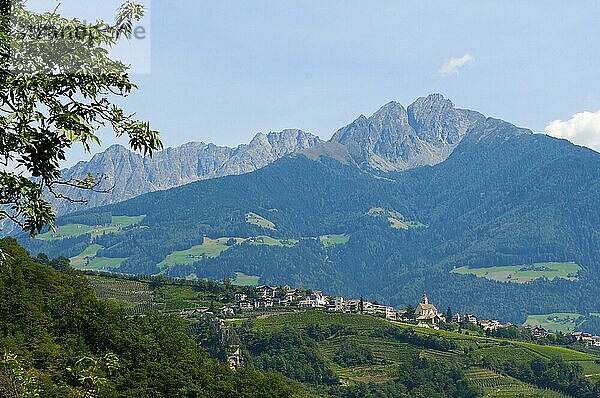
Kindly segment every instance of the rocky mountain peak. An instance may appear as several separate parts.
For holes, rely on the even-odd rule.
[[[485,119],[480,113],[455,108],[451,101],[447,100],[440,94],[432,94],[418,99],[407,108],[394,101],[388,103],[382,107],[369,118],[360,118],[335,133],[331,141],[346,145],[355,160],[370,167],[388,171],[405,169],[422,165],[432,165],[445,160],[465,135],[470,127]]]
[[[394,101],[391,101],[384,105],[372,115],[370,119],[375,120],[379,120],[387,118],[392,118],[401,119],[407,116],[407,112],[404,106],[398,102]]]
[[[288,129],[280,132],[260,133],[256,134],[249,144],[242,144],[235,148],[200,142],[190,142],[177,147],[170,147],[155,153],[153,157],[144,157],[120,145],[112,145],[103,152],[94,155],[89,162],[80,162],[71,168],[61,171],[64,179],[83,179],[89,172],[97,176],[107,176],[101,188],[115,187],[108,193],[99,193],[63,187],[60,192],[72,198],[87,200],[87,204],[83,205],[55,199],[49,195],[60,215],[87,208],[118,202],[152,191],[167,189],[186,184],[194,181],[250,172],[263,167],[279,158],[303,149],[307,149],[318,145],[321,141],[317,136],[295,129]]]

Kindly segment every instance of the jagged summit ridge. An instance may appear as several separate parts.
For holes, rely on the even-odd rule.
[[[144,157],[120,145],[112,145],[103,152],[95,155],[87,162],[80,162],[71,168],[62,171],[63,179],[75,179],[85,177],[88,172],[98,176],[107,176],[101,188],[114,186],[109,193],[98,193],[65,187],[60,192],[73,198],[84,199],[88,202],[84,205],[50,198],[54,202],[59,214],[65,214],[82,209],[119,202],[149,192],[171,188],[199,180],[213,178],[250,172],[265,166],[277,159],[297,151],[317,146],[321,141],[317,136],[297,129],[288,129],[280,132],[260,133],[256,134],[250,143],[240,145],[234,148],[199,142],[191,142],[155,153],[153,157]]]
[[[416,166],[437,164],[445,160],[473,126],[485,120],[484,116],[477,112],[455,108],[452,102],[439,94],[433,94],[418,99],[407,108],[395,101],[389,102],[368,118],[362,115],[349,125],[338,130],[330,140],[347,146],[350,153],[357,162],[370,167],[387,171],[408,169]]]

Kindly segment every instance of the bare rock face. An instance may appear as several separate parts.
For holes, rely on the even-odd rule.
[[[458,109],[440,94],[433,94],[418,99],[406,109],[398,102],[391,102],[385,105],[369,118],[362,115],[351,124],[338,130],[330,140],[346,146],[356,162],[369,167],[386,171],[402,170],[423,165],[432,165],[444,161],[464,137],[472,126],[485,120],[484,116],[474,111]]]
[[[119,145],[113,145],[103,152],[95,155],[89,162],[80,162],[71,168],[62,171],[62,178],[66,180],[84,178],[88,172],[95,176],[106,176],[99,189],[112,188],[109,193],[99,193],[64,187],[59,191],[72,198],[87,200],[87,204],[78,204],[50,198],[59,214],[66,214],[82,209],[119,202],[148,192],[167,189],[186,184],[194,181],[250,172],[263,167],[280,158],[297,151],[314,147],[322,142],[318,137],[300,130],[290,130],[266,134],[258,133],[249,144],[244,144],[234,148],[218,146],[201,142],[191,142],[175,148],[171,148],[155,153],[153,157],[144,157]]]

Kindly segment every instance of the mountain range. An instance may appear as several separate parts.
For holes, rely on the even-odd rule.
[[[151,157],[144,157],[120,145],[113,145],[103,152],[95,155],[87,162],[81,162],[70,168],[62,170],[62,179],[73,180],[85,178],[89,173],[97,178],[101,182],[95,191],[87,191],[66,186],[60,188],[59,192],[68,197],[86,201],[86,203],[71,202],[48,196],[59,214],[66,214],[83,209],[122,201],[149,192],[171,188],[200,180],[251,172],[268,164],[281,157],[302,149],[311,148],[322,142],[318,137],[300,130],[289,129],[279,132],[259,133],[247,144],[243,144],[233,148],[200,142],[191,142],[175,148],[168,148],[155,154]]]
[[[33,240],[21,235],[19,239],[33,253],[43,251],[52,256],[67,255],[77,267],[129,273],[164,274],[177,277],[236,278],[256,277],[263,283],[286,283],[400,305],[416,302],[425,290],[433,300],[451,304],[455,311],[467,311],[521,323],[527,315],[557,312],[592,313],[600,306],[600,153],[469,111],[456,109],[439,95],[431,95],[406,108],[390,102],[368,119],[363,117],[334,134],[331,142],[317,142],[252,172],[193,182],[179,187],[143,194],[126,201],[61,216],[57,233],[48,232]]]
[[[200,142],[192,142],[158,152],[152,157],[144,157],[120,145],[113,145],[103,152],[95,155],[90,161],[82,162],[62,171],[63,180],[73,180],[85,178],[89,173],[102,181],[96,190],[105,192],[86,191],[66,186],[58,190],[67,197],[85,200],[86,203],[69,202],[49,195],[49,199],[60,214],[67,214],[79,210],[119,202],[145,193],[172,188],[200,180],[247,173],[261,168],[282,157],[292,153],[309,149],[307,155],[335,150],[364,168],[388,171],[402,170],[425,165],[432,165],[444,161],[464,137],[470,127],[486,118],[482,115],[473,111],[455,108],[451,101],[437,93],[418,99],[407,108],[396,102],[389,102],[368,118],[362,115],[349,125],[339,129],[327,143],[315,135],[296,129],[288,129],[280,132],[258,133],[249,143],[233,148]]]

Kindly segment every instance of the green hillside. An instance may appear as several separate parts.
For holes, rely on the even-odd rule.
[[[524,342],[490,338],[462,333],[425,329],[364,315],[329,313],[313,311],[286,315],[272,316],[255,320],[254,327],[262,333],[276,333],[293,328],[299,329],[316,339],[318,349],[324,360],[336,374],[342,384],[371,383],[383,384],[395,382],[398,367],[413,366],[415,357],[442,364],[463,364],[463,379],[470,385],[480,390],[485,397],[567,397],[571,395],[556,386],[532,383],[534,379],[507,369],[522,364],[555,361],[581,369],[584,378],[594,377],[600,368],[597,355],[579,352],[561,347],[545,346]],[[356,356],[354,366],[345,366],[338,363],[341,351],[348,351],[350,347],[368,354],[362,364]],[[340,331],[329,335],[330,328]]]
[[[84,397],[235,397],[308,397],[295,382],[272,373],[265,373],[249,368],[234,373],[220,361],[211,358],[187,333],[187,325],[177,317],[156,312],[134,317],[115,305],[114,293],[124,299],[144,302],[150,295],[147,285],[135,283],[113,283],[110,289],[106,284],[92,279],[92,285],[99,290],[98,282],[106,287],[102,294],[112,301],[98,300],[87,279],[75,272],[60,273],[45,265],[35,263],[13,239],[1,239],[0,248],[5,255],[0,268],[0,346],[2,353],[0,360],[0,396],[15,397],[69,398]]]
[[[126,259],[115,264],[119,272],[153,274],[164,272],[170,276],[221,279],[241,273],[259,277],[262,283],[277,283],[318,288],[343,295],[364,297],[398,306],[416,302],[424,291],[454,309],[522,324],[528,315],[561,312],[586,313],[600,312],[600,237],[597,233],[600,217],[600,154],[544,135],[527,134],[507,123],[490,118],[467,137],[443,164],[383,175],[326,157],[314,160],[301,156],[287,157],[253,173],[198,182],[174,189],[152,193],[121,203],[66,216],[58,224],[103,225],[113,215],[147,215],[139,224],[111,233],[82,235],[58,240],[20,239],[31,251],[80,259],[91,244],[101,246],[95,257],[106,259]],[[512,270],[510,280],[529,283],[506,283],[507,277],[477,277],[494,274],[496,266],[551,263],[547,270]],[[210,248],[204,246],[205,239],[220,241],[228,236],[246,240],[226,247],[221,242]],[[553,271],[558,263],[571,264]]]
[[[101,358],[108,350],[124,364],[114,373],[106,373],[109,383],[100,388],[104,395],[116,390],[128,396],[160,391],[163,396],[179,396],[184,391],[210,391],[211,396],[234,396],[271,397],[376,398],[384,396],[407,398],[417,396],[458,397],[568,397],[595,398],[599,395],[600,354],[575,346],[564,347],[535,344],[527,341],[488,337],[474,330],[434,330],[360,314],[330,313],[320,310],[293,312],[286,308],[240,313],[224,319],[230,335],[225,344],[240,344],[244,367],[233,373],[223,365],[225,348],[217,337],[215,317],[223,306],[233,306],[233,292],[240,291],[252,296],[254,289],[204,280],[188,281],[158,276],[121,276],[114,274],[63,274],[30,261],[12,242],[3,240],[0,245],[12,258],[10,266],[0,270],[0,298],[6,303],[20,303],[30,308],[30,312],[0,312],[9,336],[0,338],[3,347],[17,353],[18,360],[29,372],[31,378],[49,397],[74,396],[85,389],[76,379],[62,376],[61,370],[83,355]],[[183,316],[186,310],[203,308],[214,312],[203,315]],[[80,339],[80,344],[66,352],[66,341]],[[95,329],[76,327],[79,316]],[[46,348],[50,341],[58,350],[49,356]],[[27,343],[13,338],[25,330]],[[70,309],[65,313],[64,300],[71,300]],[[159,362],[149,359],[150,354],[162,358]],[[140,371],[145,373],[143,384],[139,380]],[[191,372],[195,377],[181,378]],[[53,319],[51,328],[46,322]]]

